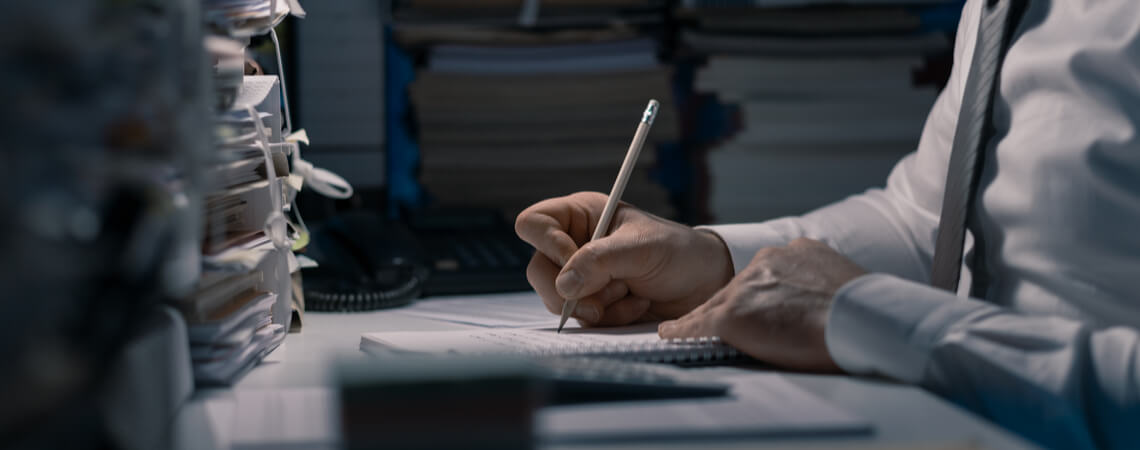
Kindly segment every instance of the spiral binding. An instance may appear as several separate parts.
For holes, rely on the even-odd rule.
[[[672,339],[663,341],[622,344],[583,344],[556,346],[532,352],[533,356],[541,357],[558,356],[591,357],[617,359],[635,362],[653,362],[686,365],[733,361],[748,358],[745,354],[725,343],[718,337],[701,337],[697,338]]]

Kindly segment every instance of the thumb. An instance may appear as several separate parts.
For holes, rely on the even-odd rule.
[[[584,245],[570,257],[555,281],[556,290],[564,299],[578,299],[599,291],[613,280],[634,278],[644,275],[650,265],[646,263],[649,249],[645,245],[638,244],[640,240],[630,238],[629,234],[615,234],[590,242]]]

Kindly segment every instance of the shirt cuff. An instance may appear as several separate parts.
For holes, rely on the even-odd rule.
[[[951,325],[959,321],[967,312],[969,300],[959,299],[952,293],[892,276],[881,274],[869,274],[848,282],[836,294],[829,314],[826,332],[826,345],[831,356],[838,366],[851,374],[874,374],[916,384],[922,379],[933,348]]]
[[[730,253],[734,267],[734,274],[737,274],[749,265],[756,252],[764,248],[770,247],[785,246],[792,240],[780,233],[775,229],[765,223],[757,224],[737,224],[702,226],[695,227],[696,229],[709,231],[717,235],[726,245]]]

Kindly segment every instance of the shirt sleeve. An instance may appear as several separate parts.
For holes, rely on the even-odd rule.
[[[1085,323],[1061,317],[1023,315],[978,300],[957,298],[952,293],[887,275],[873,273],[850,282],[837,293],[829,318],[826,336],[828,349],[839,366],[852,373],[875,374],[908,382],[917,383],[1049,448],[1138,448],[1140,437],[1135,428],[1140,422],[1140,336],[1135,329],[1120,327],[1097,329]]]
[[[705,227],[725,240],[737,272],[747,266],[757,249],[784,244],[800,236],[821,240],[874,273],[846,284],[835,296],[826,335],[828,349],[838,365],[850,373],[873,374],[919,384],[1041,444],[1061,448],[1140,448],[1140,434],[1133,429],[1140,421],[1140,336],[1135,329],[1120,327],[1098,329],[1080,321],[1059,317],[1026,315],[927,286],[944,183],[957,115],[978,22],[979,1],[969,0],[963,10],[951,78],[928,117],[918,149],[900,161],[892,171],[885,189],[874,189],[796,218],[784,218],[763,223]],[[972,237],[967,234],[967,253],[972,247]],[[969,283],[969,273],[964,271],[962,283]]]

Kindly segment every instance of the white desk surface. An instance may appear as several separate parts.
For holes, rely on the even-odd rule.
[[[934,449],[967,448],[1032,448],[1031,444],[978,417],[917,388],[883,381],[841,376],[785,374],[791,382],[843,409],[873,422],[874,431],[863,435],[807,436],[671,443],[659,441],[645,444],[623,443],[608,447],[591,444],[589,448],[765,448],[919,448]],[[331,385],[331,361],[333,357],[368,358],[359,349],[360,336],[363,332],[458,329],[466,326],[404,315],[398,309],[366,313],[306,313],[302,333],[288,335],[283,345],[231,389],[202,389],[182,410],[175,422],[175,447],[182,449],[231,449],[225,432],[218,430],[217,419],[209,418],[217,409],[205,406],[238,392],[267,391],[326,387]],[[336,448],[333,442],[308,442],[288,448]],[[716,370],[742,372],[746,369],[726,368]],[[549,448],[577,448],[570,444]],[[281,448],[279,443],[267,447]]]

